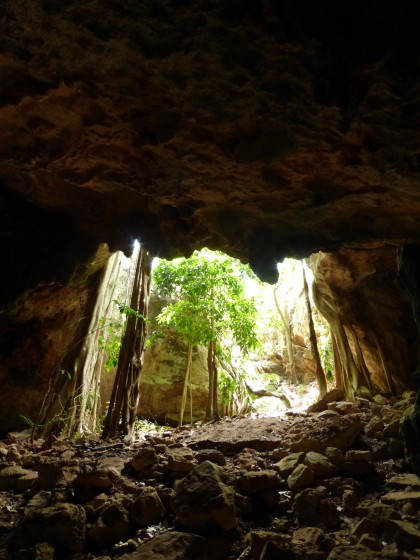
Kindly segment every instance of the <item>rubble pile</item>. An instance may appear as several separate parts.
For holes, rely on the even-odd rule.
[[[132,442],[117,441],[103,442],[93,437],[70,440],[55,438],[31,441],[22,434],[11,434],[0,445],[0,559],[35,560],[67,559],[185,560],[343,560],[420,559],[420,477],[407,471],[399,429],[400,421],[412,409],[415,393],[408,392],[397,399],[378,395],[371,400],[358,398],[354,403],[325,399],[322,405],[303,414],[290,414],[280,418],[234,418],[204,425],[152,433]]]

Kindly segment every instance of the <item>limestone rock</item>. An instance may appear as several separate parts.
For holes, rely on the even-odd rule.
[[[86,517],[84,510],[81,506],[67,503],[62,503],[48,507],[29,511],[27,515],[22,521],[17,530],[16,539],[16,548],[19,549],[34,545],[38,543],[47,542],[51,544],[62,552],[72,553],[73,552],[81,552],[84,546]]]
[[[290,441],[290,449],[295,452],[300,451],[306,452],[311,451],[319,452],[328,447],[335,447],[341,450],[345,450],[351,446],[362,431],[362,427],[360,419],[357,414],[352,414],[344,417],[340,416],[336,418],[332,418],[323,422],[323,430],[320,424],[312,431],[313,435],[302,436],[295,441]],[[289,429],[289,437],[293,432]]]
[[[287,480],[288,487],[292,490],[297,490],[311,485],[315,479],[315,475],[313,470],[307,466],[303,464],[299,464],[293,471],[289,476]]]
[[[309,547],[313,546],[317,544],[321,541],[324,536],[324,531],[317,527],[303,527],[298,529],[293,532],[292,540],[293,544],[300,545],[300,546]]]
[[[206,460],[198,466],[184,478],[175,484],[172,500],[175,513],[178,520],[186,530],[202,533],[210,529],[215,529],[223,531],[227,531],[236,527],[234,493],[233,489],[222,482],[220,467]]]
[[[127,539],[130,533],[131,525],[129,521],[127,512],[121,503],[112,503],[104,508],[101,512],[98,518],[88,531],[89,538],[99,547],[109,547],[122,540],[123,541]]]
[[[25,491],[27,484],[31,487],[33,483],[38,477],[37,473],[33,473],[33,471],[27,470],[17,465],[4,468],[0,471],[0,491],[5,490],[11,490],[15,489],[19,491]],[[30,479],[26,479],[26,484],[23,480],[19,486],[19,481],[24,477],[28,477],[29,475]]]
[[[157,462],[158,458],[155,449],[152,447],[143,447],[133,458],[130,462],[130,466],[136,471],[139,472],[143,469],[147,467],[152,466]]]
[[[337,401],[344,400],[345,396],[343,391],[335,388],[329,391],[319,400],[308,408],[307,411],[309,413],[316,412],[320,412],[328,409],[328,404]]]
[[[383,560],[383,556],[380,552],[376,552],[364,546],[360,545],[356,545],[354,546],[340,546],[333,549],[328,556],[326,560]]]
[[[323,452],[323,453],[327,458],[330,461],[334,464],[338,466],[344,462],[345,461],[345,457],[344,453],[340,449],[333,447],[326,447]]]
[[[348,414],[353,412],[357,412],[357,408],[354,403],[347,401],[332,401],[334,402],[329,402],[327,406],[328,410],[331,410],[343,415]]]
[[[262,491],[279,486],[280,482],[280,479],[277,472],[272,470],[265,470],[263,471],[250,471],[241,476],[238,481],[238,487],[241,492],[247,495]]]
[[[328,460],[326,456],[320,453],[314,452],[308,452],[305,457],[304,462],[315,474],[319,478],[323,478],[334,475],[339,471],[336,465]]]
[[[339,524],[339,515],[334,503],[316,489],[309,488],[301,491],[295,496],[294,504],[294,508],[298,516],[300,522],[304,524],[313,526],[322,523],[329,528],[336,528]]]
[[[134,526],[142,527],[156,523],[157,523],[163,519],[165,514],[165,510],[158,494],[155,488],[146,486],[140,489],[134,500],[130,506],[130,519]]]
[[[352,517],[352,516],[356,515],[356,510],[359,503],[358,497],[356,493],[353,489],[345,489],[342,495],[342,499],[343,507],[345,514]]]
[[[224,560],[229,550],[229,543],[225,540],[221,538],[206,538],[193,534],[170,531],[157,535],[149,541],[139,546],[135,552],[125,554],[118,558],[121,560],[208,560]]]
[[[295,469],[297,465],[303,462],[306,453],[300,452],[291,453],[279,461],[276,465],[281,476],[286,477]]]
[[[392,488],[405,488],[409,486],[414,490],[420,490],[420,478],[417,474],[411,473],[403,473],[405,474],[396,475],[392,477],[388,480],[387,485]]]
[[[112,482],[109,477],[107,472],[103,470],[94,470],[94,471],[83,473],[79,473],[70,484],[70,488],[79,488],[88,487],[98,491],[106,490],[111,488]]]
[[[399,551],[410,551],[417,548],[420,548],[420,531],[416,525],[408,521],[396,520],[389,520],[386,525],[385,530],[384,539],[393,540],[394,539]]]
[[[349,450],[346,452],[345,459],[346,461],[355,462],[371,462],[372,460],[372,454],[370,451],[360,450]]]
[[[420,505],[420,489],[415,491],[406,491],[392,492],[385,494],[381,496],[381,500],[385,503],[390,504],[394,504],[406,502],[411,502],[417,505]]]
[[[213,449],[201,449],[196,452],[195,457],[198,463],[203,462],[207,460],[211,462],[220,466],[225,466],[226,462],[225,456],[219,450]]]
[[[280,534],[276,532],[269,531],[263,530],[254,530],[249,533],[246,537],[246,541],[250,546],[250,551],[252,555],[252,558],[260,558],[262,552],[267,542],[271,542],[275,543],[277,547],[289,548],[291,541],[290,536],[286,534]]]
[[[178,473],[187,473],[192,471],[197,464],[194,453],[191,449],[185,448],[176,448],[174,449],[168,450],[167,454],[168,464],[168,469],[173,472]]]

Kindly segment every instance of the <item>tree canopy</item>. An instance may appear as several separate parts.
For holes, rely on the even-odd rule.
[[[171,300],[164,308],[158,318],[159,323],[168,325],[175,329],[189,345],[208,345],[209,393],[213,393],[208,414],[217,418],[217,380],[216,357],[222,350],[223,346],[237,345],[244,354],[258,346],[256,322],[258,312],[253,298],[247,296],[245,286],[245,277],[253,275],[249,268],[220,252],[203,250],[194,252],[190,259],[182,258],[171,261],[160,261],[154,272],[154,281],[155,287],[160,295]]]
[[[190,259],[182,258],[171,261],[160,261],[154,272],[154,284],[159,294],[172,300],[162,311],[159,318],[159,323],[173,326],[185,339],[188,343],[205,345],[214,340],[221,342],[223,338],[229,339],[240,347],[244,352],[257,347],[258,341],[256,329],[257,309],[253,298],[246,295],[244,279],[252,274],[249,268],[221,252],[203,250],[194,252]]]

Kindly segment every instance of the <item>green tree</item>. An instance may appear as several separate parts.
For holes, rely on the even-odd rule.
[[[224,254],[208,250],[195,251],[189,259],[183,258],[170,261],[160,261],[154,272],[154,283],[159,294],[171,300],[158,316],[158,323],[170,326],[181,335],[189,347],[189,364],[185,378],[180,419],[180,424],[185,406],[186,386],[191,368],[191,347],[195,345],[207,346],[207,363],[209,378],[209,391],[206,412],[206,419],[218,419],[218,381],[217,358],[221,353],[224,346],[237,345],[244,354],[258,346],[256,327],[257,309],[253,299],[246,296],[244,279],[252,274],[249,268]]]

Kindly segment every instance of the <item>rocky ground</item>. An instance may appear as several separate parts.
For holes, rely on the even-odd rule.
[[[194,427],[147,434],[133,442],[103,441],[87,438],[72,441],[53,438],[31,442],[20,434],[9,434],[7,441],[0,443],[0,559],[37,560],[67,559],[185,560],[343,560],[420,559],[420,478],[406,469],[399,433],[400,421],[414,402],[414,394],[408,393],[399,399],[388,399],[378,394],[372,401],[359,399],[354,403],[344,402],[336,391],[327,399],[304,414],[291,413],[281,418],[236,418]]]

